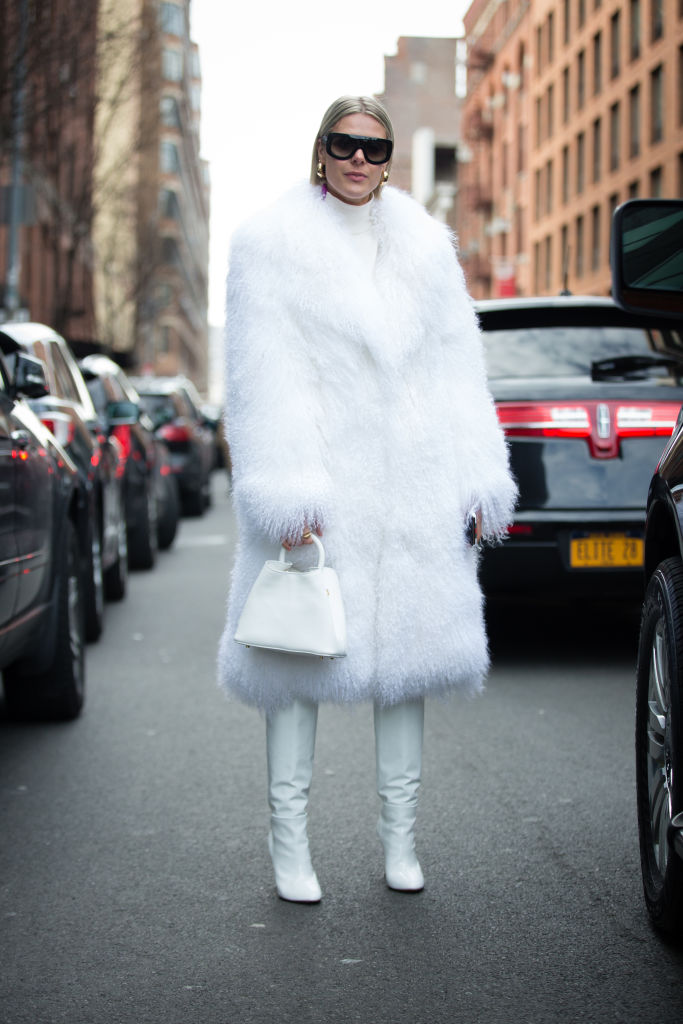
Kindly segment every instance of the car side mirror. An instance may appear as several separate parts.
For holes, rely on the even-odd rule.
[[[110,426],[116,426],[133,425],[138,422],[140,411],[138,405],[134,402],[126,400],[109,402],[106,408],[107,419]]]
[[[11,388],[12,397],[22,396],[29,398],[40,398],[49,394],[49,388],[44,363],[38,358],[23,352],[17,352],[14,356],[14,370]]]
[[[644,199],[627,201],[616,209],[613,216],[611,242],[612,295],[616,302],[627,311],[651,313],[665,313],[669,317],[683,318],[683,200]]]

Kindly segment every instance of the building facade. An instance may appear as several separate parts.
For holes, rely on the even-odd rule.
[[[208,248],[209,190],[207,165],[200,158],[199,137],[201,82],[198,50],[189,37],[189,0],[53,0],[1,0],[4,31],[0,45],[0,125],[0,274],[4,314],[44,321],[63,333],[77,348],[101,348],[133,369],[164,373],[186,372],[202,390],[206,387],[208,359]],[[13,251],[19,251],[16,301],[7,286]],[[16,231],[10,222],[13,209]]]
[[[394,126],[396,139],[391,171],[391,183],[411,193],[440,220],[452,223],[456,185],[456,156],[460,130],[461,95],[464,91],[464,62],[460,65],[463,75],[460,84],[458,80],[458,51],[463,42],[454,38],[402,37],[398,39],[396,55],[385,56],[385,89],[379,98],[389,110]]]
[[[564,288],[576,293],[608,294],[610,289],[609,242],[613,208],[630,197],[683,196],[683,2],[676,0],[592,0],[475,0],[464,17],[468,50],[468,88],[463,115],[463,133],[466,147],[457,215],[463,262],[472,292],[477,298],[510,294],[554,294]]]

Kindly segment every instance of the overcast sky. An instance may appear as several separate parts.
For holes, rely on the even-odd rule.
[[[307,177],[315,133],[326,107],[341,94],[370,94],[383,91],[384,55],[395,54],[398,36],[462,36],[462,18],[470,0],[374,0],[370,3],[324,4],[319,0],[191,0],[192,38],[199,44],[203,83],[202,108],[202,156],[210,161],[212,213],[211,224],[209,321],[215,325],[222,323],[224,282],[230,233],[239,222],[297,180]]]

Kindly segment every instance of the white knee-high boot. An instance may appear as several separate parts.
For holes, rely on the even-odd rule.
[[[268,776],[268,795],[271,812],[271,828],[268,841],[274,869],[278,894],[283,899],[296,902],[318,902],[321,898],[321,890],[311,863],[307,834],[307,807],[313,767],[318,708],[316,704],[295,699],[290,705],[269,714],[266,721]]]
[[[402,891],[420,891],[424,886],[424,877],[415,853],[414,830],[417,802],[417,792],[420,784],[424,717],[424,701],[419,699],[389,706],[374,705],[374,718],[376,749],[377,787],[382,803],[377,829],[384,848],[386,881],[390,888]]]

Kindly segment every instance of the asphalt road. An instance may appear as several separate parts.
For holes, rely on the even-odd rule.
[[[634,619],[597,609],[516,608],[492,612],[493,671],[482,699],[427,705],[424,779],[419,821],[419,851],[427,882],[423,894],[406,896],[386,890],[375,826],[371,708],[321,710],[310,824],[311,846],[325,898],[313,908],[283,903],[275,893],[265,840],[267,821],[262,721],[257,713],[225,699],[215,686],[215,651],[226,597],[234,527],[222,477],[214,478],[214,507],[202,520],[184,520],[177,542],[152,572],[133,575],[125,602],[108,606],[104,636],[88,650],[88,695],[85,713],[77,723],[17,725],[0,716],[0,1021],[4,1024],[244,1024],[482,1022],[670,1022],[683,1016],[683,954],[652,933],[640,897],[632,750]]]

